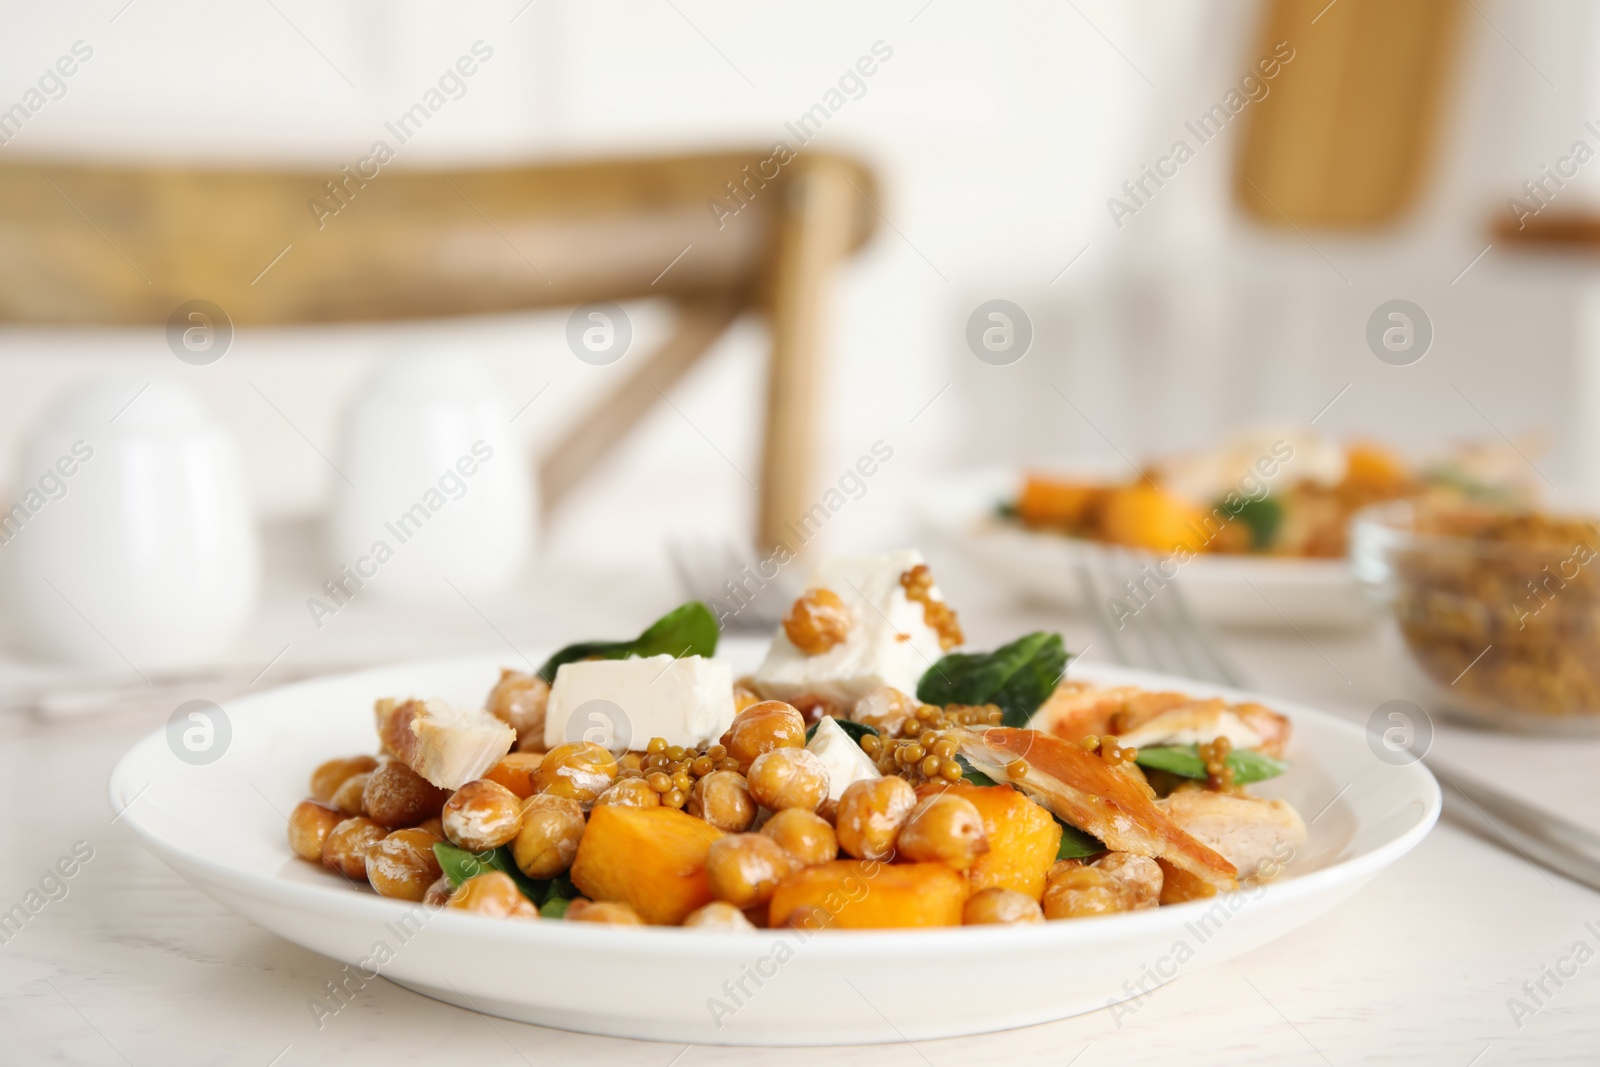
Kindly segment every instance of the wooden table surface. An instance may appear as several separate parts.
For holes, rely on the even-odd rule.
[[[175,698],[120,701],[121,711],[48,723],[15,714],[0,721],[0,793],[13,815],[0,868],[0,913],[23,901],[63,856],[93,852],[33,918],[0,943],[0,1063],[296,1065],[609,1064],[831,1064],[893,1065],[1206,1063],[1485,1065],[1600,1062],[1600,896],[1444,822],[1414,851],[1324,918],[1238,960],[1181,976],[1119,1020],[1106,1011],[998,1035],[861,1048],[762,1050],[672,1045],[591,1037],[478,1016],[376,980],[320,1028],[307,1004],[342,965],[258,929],[190,887],[114,822],[104,783],[123,750],[163,721]],[[575,636],[572,619],[596,633],[628,631],[675,595],[661,577],[612,582],[570,568],[543,568],[533,578],[542,594],[482,607],[500,633],[462,607],[415,616],[360,602],[344,632],[321,635],[273,667],[383,659],[546,644]],[[1372,635],[1289,633],[1226,636],[1225,640],[1260,689],[1364,720],[1374,707],[1395,694]],[[1434,752],[1592,825],[1600,816],[1592,769],[1600,743],[1515,740],[1440,727]],[[1041,624],[1062,628],[1078,648],[1091,638],[1080,620],[1013,606],[936,558],[977,647]],[[283,645],[281,626],[302,607],[288,597],[271,600],[252,640],[263,664]],[[0,670],[0,684],[23,672]]]

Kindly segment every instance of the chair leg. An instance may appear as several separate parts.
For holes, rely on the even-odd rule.
[[[814,505],[814,468],[820,440],[819,414],[828,284],[834,264],[848,252],[859,232],[857,193],[849,178],[861,171],[844,160],[821,156],[796,161],[801,170],[785,185],[786,203],[777,225],[768,278],[769,317],[772,339],[756,534],[758,548],[768,552],[784,542],[797,554],[804,544],[790,528]]]

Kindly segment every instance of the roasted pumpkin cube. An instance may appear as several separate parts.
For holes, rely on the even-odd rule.
[[[966,783],[947,785],[929,783],[917,788],[918,799],[947,790],[970,801],[978,808],[989,843],[989,851],[979,857],[967,873],[972,893],[995,887],[1015,890],[1038,900],[1042,896],[1047,872],[1056,858],[1062,835],[1061,827],[1046,809],[1008,785],[978,786]]]
[[[593,809],[570,871],[572,881],[588,899],[628,903],[647,924],[678,925],[693,910],[711,901],[712,895],[704,867],[710,844],[724,834],[704,821],[669,807],[637,808],[604,804]]]
[[[1105,540],[1159,553],[1168,553],[1183,549],[1193,552],[1204,551],[1208,539],[1204,526],[1204,511],[1183,498],[1147,483],[1141,482],[1117,488],[1107,497],[1100,514],[1101,532]]]
[[[836,860],[797,870],[779,882],[769,905],[769,924],[780,928],[793,916],[809,929],[829,927],[847,929],[947,926],[960,925],[968,890],[965,878],[941,863],[891,864],[876,861]]]
[[[1093,512],[1108,491],[1102,485],[1064,480],[1044,476],[1030,475],[1025,481],[1016,502],[1017,515],[1026,523],[1073,530],[1092,522]]]

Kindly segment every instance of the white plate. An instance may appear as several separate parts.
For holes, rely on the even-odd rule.
[[[1439,812],[1439,788],[1421,764],[1395,767],[1376,759],[1359,727],[1324,713],[1268,700],[1294,719],[1293,771],[1259,791],[1290,800],[1312,822],[1309,841],[1276,883],[1241,894],[1111,917],[1013,928],[986,927],[917,931],[723,934],[676,929],[629,929],[546,921],[524,924],[424,909],[353,889],[343,878],[292,857],[285,840],[285,816],[305,794],[309,772],[325,758],[374,750],[371,702],[385,695],[437,695],[463,703],[482,700],[504,656],[389,667],[302,683],[230,701],[223,707],[232,733],[223,755],[208,766],[192,766],[176,758],[164,731],[144,738],[123,757],[109,781],[111,803],[146,846],[220,903],[291,941],[351,965],[353,982],[380,975],[425,995],[506,1018],[590,1033],[701,1044],[821,1045],[948,1037],[1028,1025],[1120,1004],[1117,1012],[1137,1011],[1154,983],[1221,961],[1285,934],[1345,899],[1424,838]],[[1227,692],[1211,686],[1122,670],[1073,668],[1078,676],[1205,693]],[[760,645],[728,641],[726,656],[741,668],[760,655]]]
[[[995,517],[996,504],[1015,497],[1021,480],[1015,471],[988,470],[945,478],[928,485],[918,497],[917,510],[928,529],[964,555],[987,575],[1026,597],[1078,608],[1082,603],[1077,568],[1105,550],[1100,544],[1053,533],[1033,531]],[[1198,615],[1220,625],[1262,627],[1350,627],[1368,624],[1374,615],[1345,560],[1272,558],[1240,555],[1201,555],[1182,565],[1176,577]]]

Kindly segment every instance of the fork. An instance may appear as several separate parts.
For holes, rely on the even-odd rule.
[[[792,597],[789,585],[780,573],[769,579],[762,576],[762,561],[753,550],[727,541],[691,543],[673,540],[666,547],[671,565],[685,596],[705,602],[711,607],[724,631],[737,634],[771,633],[779,624],[785,607]]]
[[[1085,545],[1077,566],[1077,580],[1084,603],[1114,660],[1123,665],[1196,678],[1244,689],[1245,676],[1224,652],[1208,628],[1197,619],[1177,578],[1164,578],[1159,571],[1157,557],[1113,546]]]
[[[1245,689],[1244,677],[1219,646],[1209,627],[1195,616],[1179,583],[1150,573],[1156,557],[1115,548],[1088,545],[1077,567],[1077,579],[1085,604],[1114,661],[1127,666],[1183,675]],[[1424,761],[1440,783],[1444,815],[1484,840],[1592,888],[1600,889],[1600,835],[1456,770],[1442,768],[1438,760]],[[1507,827],[1519,837],[1520,845],[1507,833]]]

